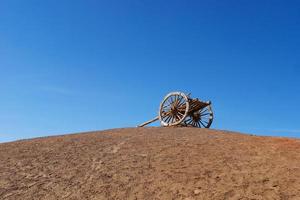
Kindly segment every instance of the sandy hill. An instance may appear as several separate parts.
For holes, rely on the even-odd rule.
[[[300,140],[283,138],[261,137],[222,131],[192,128],[128,128],[86,133],[26,140],[0,144],[0,199],[31,199],[100,199],[167,199],[183,199],[190,200],[194,199],[213,200],[223,199],[240,200],[269,200],[279,199],[300,200]]]

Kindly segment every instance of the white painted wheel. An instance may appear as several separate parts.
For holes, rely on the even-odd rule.
[[[164,99],[160,105],[159,110],[159,119],[161,123],[162,126],[173,126],[178,125],[184,121],[188,114],[189,108],[189,102],[188,98],[184,93],[180,92],[170,92]]]

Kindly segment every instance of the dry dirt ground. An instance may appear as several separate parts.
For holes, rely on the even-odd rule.
[[[0,199],[8,199],[12,200],[21,199],[80,199],[121,199],[181,199],[190,200],[194,199],[213,200],[225,199],[236,200],[266,200],[271,199],[300,200],[300,140],[283,138],[261,137],[223,131],[191,128],[128,128],[86,133],[26,140],[0,144]]]

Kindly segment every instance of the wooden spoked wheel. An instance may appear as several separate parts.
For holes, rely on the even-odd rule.
[[[165,126],[173,126],[178,125],[182,122],[184,121],[188,114],[189,108],[189,102],[188,98],[184,93],[180,92],[172,92],[167,95],[164,99],[160,105],[159,112],[159,119],[162,125]]]
[[[213,113],[210,105],[207,105],[207,106],[201,109],[189,114],[185,120],[185,122],[184,120],[185,125],[190,126],[202,128],[208,128],[211,126],[213,119]]]

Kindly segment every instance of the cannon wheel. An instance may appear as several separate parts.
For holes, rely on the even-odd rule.
[[[159,112],[159,119],[162,125],[165,126],[173,126],[178,125],[182,122],[184,121],[188,114],[189,108],[189,102],[188,98],[184,93],[180,92],[170,92],[164,99],[160,105]]]
[[[211,126],[213,119],[213,113],[211,107],[211,105],[209,105],[193,113],[190,113],[187,118],[186,116],[185,122],[184,120],[185,125],[190,126],[202,128],[208,128]]]

